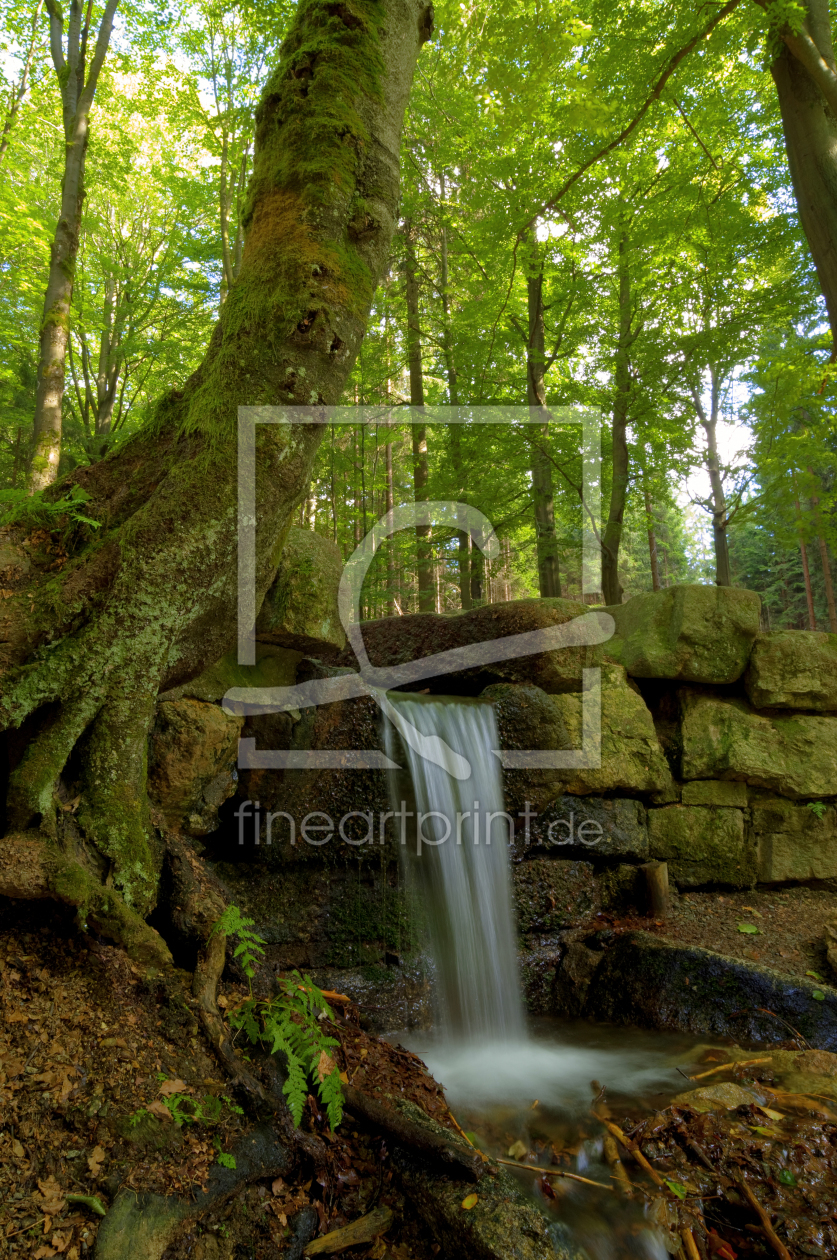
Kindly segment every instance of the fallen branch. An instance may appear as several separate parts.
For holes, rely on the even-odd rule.
[[[791,1255],[787,1248],[778,1237],[774,1230],[769,1216],[743,1178],[734,1178],[734,1183],[739,1189],[751,1207],[758,1215],[762,1228],[767,1239],[781,1260],[791,1260]]]
[[[717,1065],[702,1073],[689,1077],[690,1081],[698,1081],[710,1076],[736,1067],[753,1066],[772,1062],[772,1056],[759,1058],[749,1059],[734,1062],[730,1062]]]
[[[543,1176],[564,1178],[611,1192],[615,1192],[613,1187],[563,1170],[544,1168],[540,1166],[529,1165],[506,1159],[498,1159],[497,1162],[504,1165],[539,1173]]]
[[[393,1221],[393,1213],[388,1207],[382,1206],[359,1218],[350,1224],[311,1241],[303,1249],[303,1256],[309,1256],[325,1254],[333,1255],[353,1246],[369,1243],[387,1231]]]
[[[637,1144],[627,1137],[618,1125],[609,1120],[597,1117],[612,1135],[629,1151],[636,1161],[648,1174],[657,1186],[670,1192],[664,1180],[650,1164]]]
[[[687,1260],[701,1260],[701,1256],[696,1244],[694,1236],[690,1228],[684,1227],[680,1232],[686,1254]]]

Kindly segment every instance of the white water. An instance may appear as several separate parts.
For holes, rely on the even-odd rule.
[[[430,933],[430,950],[436,974],[441,1031],[461,1044],[520,1041],[526,1034],[517,963],[516,933],[512,909],[507,824],[503,816],[504,807],[500,764],[491,750],[500,747],[494,712],[490,704],[391,695],[399,718],[410,723],[425,737],[437,737],[470,765],[470,776],[459,760],[443,755],[438,759],[456,767],[456,776],[402,739],[403,751],[410,771],[423,840],[414,835],[409,847],[411,866],[424,902]]]

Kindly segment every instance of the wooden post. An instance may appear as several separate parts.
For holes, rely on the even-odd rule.
[[[653,861],[644,864],[642,868],[645,874],[649,901],[652,917],[665,918],[670,915],[670,898],[667,863],[663,861]]]

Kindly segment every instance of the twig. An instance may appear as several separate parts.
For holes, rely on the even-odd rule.
[[[3,1236],[6,1238],[11,1238],[34,1228],[47,1219],[46,1216],[43,1216],[32,1223],[32,1224],[25,1226],[11,1234]]]
[[[683,1227],[680,1232],[687,1258],[687,1260],[701,1260],[701,1256],[696,1244],[692,1230],[688,1227]]]
[[[792,1260],[790,1253],[786,1247],[778,1237],[774,1230],[768,1214],[747,1184],[743,1179],[733,1178],[735,1184],[740,1190],[753,1210],[757,1213],[766,1237],[781,1260]]]
[[[730,1062],[714,1066],[706,1071],[688,1078],[693,1081],[701,1080],[713,1074],[737,1067],[750,1066],[768,1063],[772,1062],[772,1056],[759,1058],[749,1059],[734,1062]]]
[[[602,1183],[562,1170],[549,1169],[538,1166],[525,1164],[506,1159],[497,1159],[497,1163],[539,1173],[543,1176],[552,1177],[560,1177],[608,1191],[613,1192],[613,1188]]]
[[[607,1129],[633,1156],[636,1161],[648,1174],[657,1186],[668,1191],[666,1183],[648,1161],[637,1144],[627,1137],[620,1127],[612,1122],[598,1117]]]

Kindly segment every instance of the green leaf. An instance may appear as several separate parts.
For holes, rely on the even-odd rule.
[[[738,923],[738,931],[745,934],[760,934],[759,928],[755,925],[751,923]]]
[[[217,1156],[217,1163],[223,1167],[232,1169],[236,1169],[236,1159],[231,1153],[221,1152]]]
[[[789,1186],[795,1186],[798,1184],[795,1176],[789,1169],[781,1169],[778,1173],[778,1180],[781,1184]]]
[[[813,978],[818,981],[822,982],[824,978],[813,970],[809,970],[805,972],[806,976]]]
[[[670,1191],[680,1199],[685,1199],[688,1193],[687,1188],[681,1183],[675,1180],[667,1178],[664,1178],[665,1184]]]
[[[825,1001],[825,995],[823,991],[819,989],[813,990],[811,995],[815,1000],[820,1001]]]

